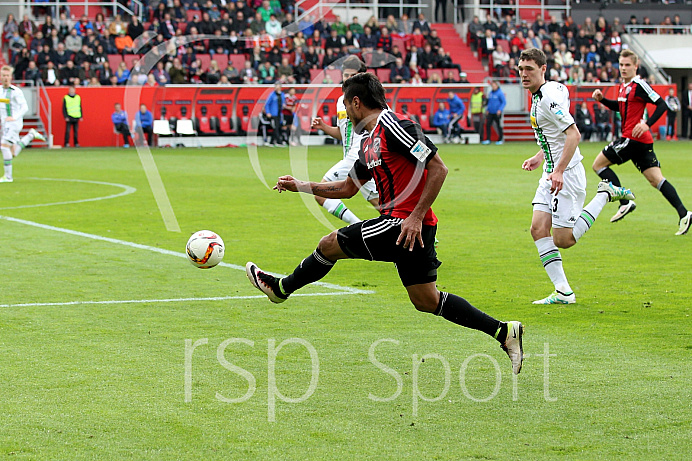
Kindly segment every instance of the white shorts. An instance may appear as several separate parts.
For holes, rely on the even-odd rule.
[[[4,122],[2,129],[2,136],[0,142],[4,144],[15,144],[19,143],[20,139],[19,134],[23,126],[23,121],[12,121],[10,122]]]
[[[346,159],[344,159],[335,164],[324,176],[325,181],[339,181],[345,179],[353,168],[354,161]],[[364,198],[368,201],[379,197],[374,181],[371,179],[360,188],[360,191]]]
[[[551,214],[553,227],[568,228],[573,228],[582,211],[586,196],[586,179],[584,167],[580,162],[572,168],[565,171],[563,175],[564,184],[562,190],[556,195],[550,193],[551,182],[547,180],[548,174],[544,172],[539,182],[539,185],[532,203],[534,211],[540,211]]]

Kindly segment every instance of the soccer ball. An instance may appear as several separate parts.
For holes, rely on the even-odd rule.
[[[214,232],[207,230],[202,230],[193,234],[188,241],[186,247],[186,253],[191,264],[199,268],[205,269],[214,267],[223,259],[225,247],[222,239]]]

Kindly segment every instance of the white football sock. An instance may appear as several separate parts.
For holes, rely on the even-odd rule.
[[[12,161],[13,157],[10,147],[1,146],[0,149],[2,152],[4,163],[4,174],[7,179],[12,179]]]
[[[35,138],[32,131],[29,131],[26,135],[22,137],[19,143],[15,144],[14,153],[14,157],[18,156],[22,149],[29,145],[34,139]]]
[[[559,250],[555,245],[552,236],[539,239],[534,242],[537,248],[540,258],[549,277],[553,283],[556,290],[566,294],[573,292],[566,278],[563,268],[561,256]]]
[[[582,211],[573,228],[573,235],[577,243],[581,237],[588,231],[595,221],[602,210],[609,200],[608,194],[604,192],[601,192],[596,194],[596,195],[592,200]]]
[[[341,219],[349,224],[353,224],[362,221],[351,212],[341,200],[337,199],[326,199],[323,206],[329,213],[340,219]]]

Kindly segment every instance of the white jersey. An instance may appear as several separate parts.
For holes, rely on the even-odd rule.
[[[576,123],[570,113],[570,104],[568,88],[557,82],[550,81],[543,84],[532,96],[532,103],[530,113],[531,124],[538,144],[543,151],[545,160],[543,165],[545,173],[552,173],[555,166],[559,162],[564,150],[566,135],[565,130]],[[571,168],[580,163],[583,158],[578,146],[567,168]]]
[[[354,162],[359,158],[358,154],[363,136],[355,133],[352,123],[346,112],[346,108],[344,102],[344,97],[342,94],[337,101],[337,124],[341,133],[344,155],[344,159]]]
[[[0,103],[0,119],[4,125],[6,117],[13,117],[19,124],[23,123],[23,118],[28,110],[28,105],[23,92],[20,88],[10,84],[10,87],[6,89],[4,87],[0,87],[0,98],[5,99],[9,99],[9,103]]]

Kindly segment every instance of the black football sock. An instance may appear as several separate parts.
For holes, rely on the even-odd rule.
[[[678,212],[680,220],[687,215],[687,210],[680,199],[674,186],[664,178],[658,185],[657,188],[675,209]]]
[[[283,293],[287,295],[292,293],[308,284],[319,280],[326,276],[336,262],[328,260],[317,248],[313,253],[302,261],[291,274],[281,280],[280,285]]]
[[[597,172],[598,176],[603,179],[610,181],[614,186],[621,187],[621,184],[618,177],[614,171],[608,167],[605,167]],[[629,200],[624,199],[620,201],[621,206],[629,203]]]
[[[495,319],[471,305],[468,301],[456,295],[445,292],[440,292],[440,299],[437,309],[434,314],[442,317],[456,324],[481,331],[503,342],[506,336],[506,324]],[[503,335],[501,330],[504,324],[505,334]]]

